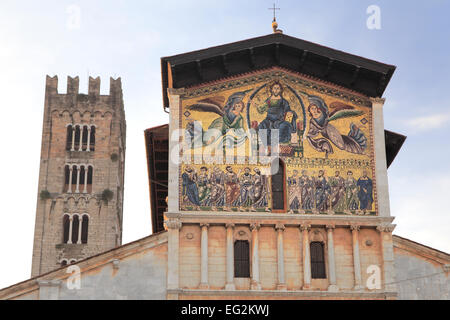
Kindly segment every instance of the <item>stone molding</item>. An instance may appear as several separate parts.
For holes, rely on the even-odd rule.
[[[395,224],[391,224],[387,225],[380,225],[375,228],[380,232],[387,232],[392,233],[396,226]]]
[[[377,97],[371,97],[368,99],[372,102],[372,106],[374,104],[379,104],[383,106],[385,102],[385,98]]]
[[[180,229],[182,226],[182,222],[178,219],[170,219],[166,221],[165,224],[168,229]]]
[[[311,225],[309,224],[301,224],[299,227],[301,231],[309,231],[311,229]]]
[[[266,290],[213,290],[183,289],[172,289],[167,291],[168,294],[178,294],[188,296],[204,295],[213,298],[223,296],[233,297],[238,296],[253,297],[251,296],[271,297],[269,296],[278,297],[313,297],[329,299],[337,298],[338,299],[346,298],[363,299],[397,299],[397,293],[395,292],[380,291],[376,292],[365,292],[345,291],[341,290],[338,292],[311,290]]]
[[[383,224],[391,224],[395,217],[377,216],[337,215],[330,216],[328,215],[301,215],[278,213],[251,213],[241,212],[237,213],[233,212],[203,211],[205,212],[165,212],[166,218],[176,218],[181,219],[183,223],[199,223],[203,221],[213,224],[227,224],[230,220],[235,223],[250,224],[257,220],[260,225],[282,223],[286,226],[291,225],[297,225],[305,223],[324,225],[332,223],[338,226],[347,226],[350,224],[358,224],[362,226],[377,226]]]
[[[186,89],[184,88],[168,88],[167,91],[168,95],[171,96],[177,95],[180,96],[185,94],[186,93]]]

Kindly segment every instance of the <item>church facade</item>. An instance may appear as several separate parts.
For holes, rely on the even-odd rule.
[[[99,248],[83,260],[56,269],[49,267],[33,274],[33,278],[0,291],[1,299],[354,299],[450,299],[449,263],[450,255],[391,234],[395,227],[389,206],[387,169],[404,140],[403,136],[386,131],[384,127],[382,95],[396,67],[345,53],[284,35],[274,29],[274,34],[161,59],[164,105],[170,116],[169,125],[145,130],[153,229],[153,235],[122,246],[118,242],[108,248]],[[66,227],[63,220],[43,225],[60,230],[60,235],[48,242],[52,250],[63,244],[81,250],[86,247],[83,238],[93,239],[90,229],[83,235],[81,223],[79,240],[73,236],[73,221]],[[46,264],[55,263],[55,256],[47,256]],[[42,216],[54,209],[43,207]],[[118,206],[120,212],[121,200],[113,203]],[[81,190],[77,181],[74,191]]]

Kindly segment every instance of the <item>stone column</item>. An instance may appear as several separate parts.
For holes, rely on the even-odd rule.
[[[362,283],[361,268],[360,260],[359,243],[359,234],[360,226],[358,225],[351,225],[350,228],[352,233],[353,253],[354,271],[354,275],[355,285],[354,290],[359,290],[363,289]]]
[[[71,244],[72,244],[72,237],[73,221],[73,216],[69,216],[69,233],[68,242],[66,243]]]
[[[173,219],[168,219],[165,223],[168,230],[168,256],[167,285],[167,289],[171,290],[175,289],[179,289],[179,230],[181,229],[182,225],[181,221],[178,219],[171,218]],[[178,299],[177,295],[168,295],[168,299]]]
[[[384,288],[385,291],[392,292],[397,292],[397,287],[395,283],[396,278],[395,277],[394,253],[393,246],[392,233],[395,227],[394,223],[388,225],[378,226],[377,229],[380,233],[381,246],[383,261]]]
[[[251,261],[252,265],[251,288],[251,290],[261,290],[260,280],[259,265],[259,234],[260,224],[258,223],[251,223],[250,227],[252,234],[252,259]]]
[[[75,126],[72,126],[72,142],[71,151],[75,151],[74,146],[75,148],[75,135],[76,129],[75,131]]]
[[[326,226],[327,232],[327,240],[328,254],[329,284],[328,291],[335,292],[339,291],[339,289],[337,285],[336,274],[335,260],[334,247],[333,231],[335,227],[335,225],[328,225]]]
[[[86,166],[84,172],[85,170],[84,185],[83,193],[87,193],[87,188],[88,174],[89,166]]]
[[[209,289],[208,276],[208,230],[209,224],[205,223],[201,223],[200,225],[201,229],[201,280],[200,284],[199,289]]]
[[[303,288],[301,289],[306,290],[311,289],[311,269],[310,252],[309,235],[310,225],[308,224],[304,224],[300,226],[300,230],[302,231],[302,235],[303,243],[302,241],[303,253],[303,269],[304,279]]]
[[[82,229],[82,225],[83,221],[82,217],[79,216],[78,220],[79,220],[78,236],[77,244],[81,244],[82,243],[81,241]]]
[[[181,145],[180,140],[180,136],[182,137],[184,131],[180,129],[180,117],[179,113],[181,105],[180,95],[184,94],[184,89],[178,89],[168,88],[167,90],[170,108],[169,127],[169,158],[168,171],[169,169],[168,184],[169,190],[173,190],[176,192],[169,192],[168,197],[168,207],[167,211],[171,213],[178,212],[179,210],[179,194],[178,190],[180,190],[179,181],[179,165],[181,165],[180,150]]]
[[[277,249],[278,271],[278,279],[277,290],[287,290],[287,287],[285,279],[284,257],[284,249],[283,238],[285,227],[283,224],[276,224],[275,228],[277,231]]]
[[[72,183],[73,167],[71,164],[69,167],[69,184],[68,188],[67,193],[72,193]]]
[[[91,128],[92,127],[88,126],[88,131],[87,135],[88,133],[87,142],[87,147],[86,151],[90,151],[90,140],[91,132]]]
[[[386,156],[383,111],[383,106],[386,99],[380,98],[371,98],[372,105],[373,133],[373,138],[375,161],[375,177],[378,208],[378,212],[379,216],[390,216],[389,192],[388,185],[387,165]]]
[[[82,151],[82,146],[83,136],[84,126],[81,126],[80,124],[80,137],[79,150],[77,151]]]
[[[77,175],[76,188],[75,193],[79,193],[79,188],[80,176],[81,166],[77,166]]]
[[[227,223],[226,226],[226,243],[227,247],[226,254],[226,281],[225,290],[235,290],[234,277],[234,245],[233,238],[234,224],[232,223]]]

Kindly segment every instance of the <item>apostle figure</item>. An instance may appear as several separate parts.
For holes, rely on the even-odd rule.
[[[240,193],[239,204],[241,208],[241,210],[244,210],[244,207],[250,207],[252,203],[253,183],[252,179],[252,175],[250,173],[250,168],[246,167],[244,170],[244,173],[240,176],[239,180],[240,184]]]
[[[279,143],[287,143],[291,141],[291,134],[296,132],[297,128],[296,122],[297,118],[297,115],[295,111],[291,110],[290,106],[287,100],[283,98],[282,94],[283,92],[283,88],[280,82],[276,81],[270,87],[270,96],[263,105],[257,107],[258,113],[262,114],[267,111],[266,118],[257,126],[257,130],[265,129],[267,133],[267,142],[262,139],[262,143],[267,146],[271,146],[271,131],[274,129],[279,130]]]
[[[373,199],[372,195],[373,185],[372,181],[367,175],[367,171],[363,171],[363,176],[358,179],[357,183],[358,189],[359,187],[358,196],[360,204],[360,209],[364,212],[366,212],[372,208]]]
[[[330,197],[331,189],[327,180],[325,176],[325,174],[324,170],[319,170],[319,172],[318,176],[315,180],[315,192],[316,206],[316,210],[319,212],[323,212],[328,211],[329,207],[329,201]]]
[[[293,213],[293,210],[297,210],[300,208],[301,202],[301,190],[299,182],[298,172],[297,170],[293,170],[293,175],[290,177],[288,177],[288,183],[289,197],[288,201],[290,212]]]
[[[198,176],[197,183],[199,195],[199,200],[202,205],[205,205],[209,197],[210,193],[210,184],[208,174],[208,170],[205,166],[200,168],[200,173]]]
[[[302,213],[307,210],[312,210],[314,207],[314,182],[312,178],[308,176],[308,174],[306,170],[302,170],[302,175],[299,179],[299,183],[301,190],[301,208],[303,212]]]
[[[225,204],[225,199],[224,174],[217,165],[211,174],[210,179],[210,194],[209,199],[206,204],[211,206],[213,211],[215,211],[217,207],[221,207]]]
[[[252,197],[253,195],[251,211],[255,211],[257,207],[258,208],[265,208],[267,212],[270,209],[267,207],[268,203],[267,196],[268,191],[267,190],[268,186],[267,181],[267,177],[261,174],[261,172],[258,168],[254,168],[255,175],[254,173],[253,178],[253,192]]]
[[[331,196],[331,203],[332,209],[336,212],[343,212],[346,210],[345,187],[345,180],[344,178],[340,176],[340,172],[336,170],[335,175],[335,176],[330,178]]]
[[[199,195],[197,185],[196,186],[197,179],[197,175],[193,168],[189,166],[185,167],[185,171],[182,175],[182,193],[184,201],[189,201],[193,204],[194,204],[196,210],[198,210],[200,205]]]
[[[356,179],[353,176],[353,172],[348,170],[347,174],[347,178],[345,182],[346,205],[346,213],[350,213],[351,210],[357,210],[358,208],[358,188]]]
[[[226,210],[230,210],[232,206],[237,206],[238,204],[240,191],[239,180],[238,176],[234,171],[233,173],[233,169],[230,165],[226,167],[225,180],[226,202]]]

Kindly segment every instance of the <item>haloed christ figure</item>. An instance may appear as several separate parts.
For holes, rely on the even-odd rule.
[[[287,100],[283,98],[282,94],[283,92],[283,86],[278,82],[274,82],[270,87],[270,96],[263,105],[257,107],[258,113],[262,114],[267,111],[266,118],[261,123],[252,125],[254,127],[258,130],[264,129],[267,130],[267,141],[261,141],[271,146],[271,138],[272,130],[275,129],[279,130],[279,143],[288,143],[291,139],[291,134],[297,131],[296,125],[297,115],[295,111],[291,110],[290,106]]]

